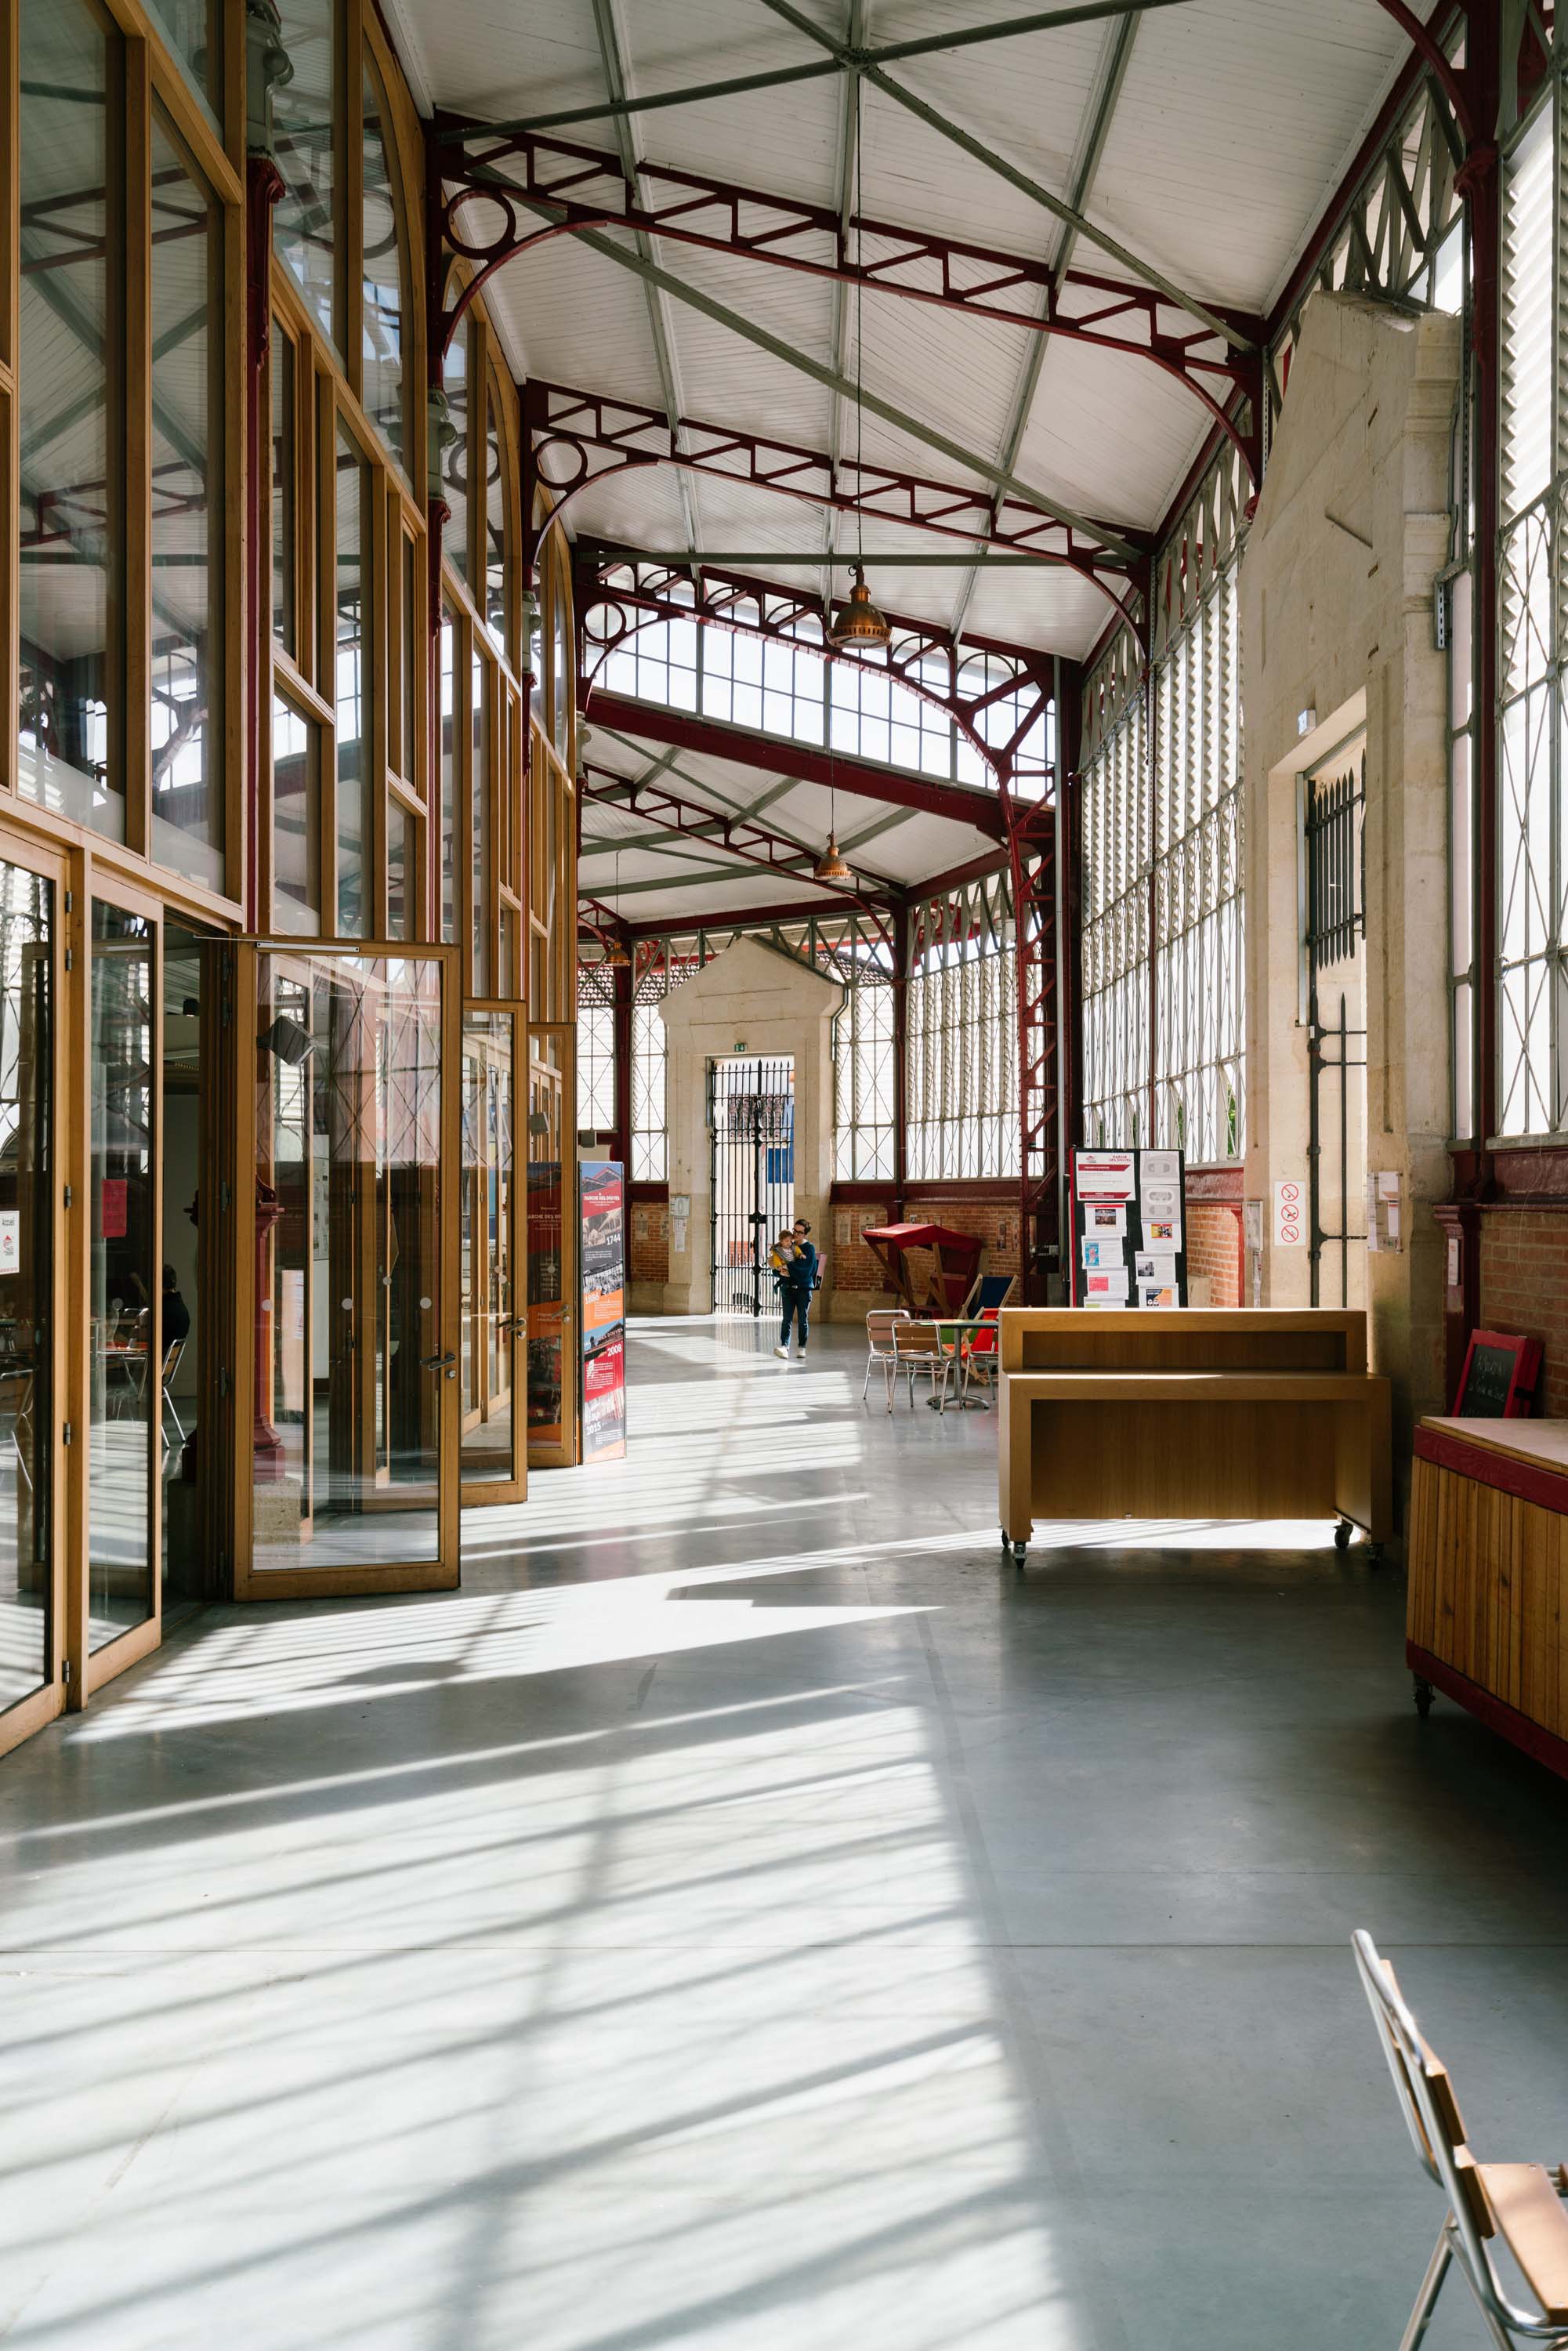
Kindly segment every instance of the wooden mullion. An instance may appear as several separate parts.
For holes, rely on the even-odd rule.
[[[219,279],[214,308],[220,325],[216,335],[209,328],[210,415],[223,437],[220,451],[209,454],[208,496],[221,495],[225,501],[220,528],[209,537],[217,556],[214,590],[225,705],[222,731],[225,882],[229,896],[245,904],[246,888],[246,518],[249,509],[246,416],[250,362],[247,335],[246,223],[243,201],[222,201],[215,243]],[[270,502],[257,496],[257,515],[265,515],[267,541],[256,575],[270,583]],[[225,61],[235,45],[232,36],[225,44]]]
[[[336,726],[337,405],[332,380],[323,371],[314,380],[316,528],[313,540],[318,585],[314,613],[318,691],[333,716],[322,735],[322,755],[319,793],[320,889],[323,935],[337,934],[337,760]]]
[[[350,389],[363,404],[363,101],[364,14],[362,0],[343,0],[338,71],[341,89],[335,132],[339,162],[338,250],[340,284],[339,310],[342,342],[341,356]]]
[[[363,475],[365,486],[361,501],[364,590],[361,600],[361,672],[365,688],[361,695],[361,761],[366,780],[361,824],[362,893],[367,936],[387,937],[385,851],[391,676],[388,576],[390,538],[386,472],[379,459],[373,456]],[[363,529],[368,507],[369,531]]]
[[[151,796],[152,568],[151,477],[152,468],[151,190],[152,88],[147,39],[128,37],[121,46],[125,80],[121,122],[124,259],[123,280],[124,514],[124,569],[120,635],[123,657],[122,746],[126,846],[144,856],[151,855]],[[108,349],[116,349],[111,308]]]
[[[7,0],[0,8],[0,373],[14,394],[19,358],[20,68],[20,0]],[[7,476],[15,478],[14,465],[7,459]]]

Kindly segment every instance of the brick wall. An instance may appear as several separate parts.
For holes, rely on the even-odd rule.
[[[669,1216],[667,1203],[632,1201],[631,1207],[630,1271],[633,1284],[665,1284],[669,1279]]]
[[[892,1201],[880,1203],[831,1203],[829,1230],[822,1250],[828,1260],[828,1280],[834,1293],[856,1299],[855,1313],[865,1312],[892,1293],[885,1291],[885,1273],[877,1257],[858,1237],[865,1228],[882,1226],[890,1220]]]
[[[932,1188],[909,1192],[904,1211],[908,1221],[930,1221],[981,1238],[986,1245],[979,1270],[986,1273],[1018,1273],[1020,1269],[1019,1238],[1019,1211],[1016,1199],[973,1198]]]
[[[1228,1203],[1192,1200],[1189,1196],[1186,1208],[1186,1251],[1189,1294],[1195,1281],[1206,1279],[1209,1286],[1207,1303],[1216,1309],[1239,1306],[1239,1210]]]
[[[1483,1211],[1480,1219],[1480,1326],[1535,1337],[1543,1342],[1542,1389],[1535,1409],[1552,1418],[1568,1415],[1568,1209],[1507,1207]]]

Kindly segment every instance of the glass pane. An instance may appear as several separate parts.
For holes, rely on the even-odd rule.
[[[472,983],[475,995],[489,993],[490,935],[489,863],[488,721],[490,673],[476,650],[471,662],[471,728],[472,754],[470,796],[471,838],[471,914],[473,931]]]
[[[274,211],[274,251],[298,282],[311,312],[328,336],[336,338],[336,172],[333,120],[335,0],[281,0],[281,37],[291,64],[291,77],[274,89],[275,154],[285,189]]]
[[[152,1614],[152,1513],[157,1382],[150,1377],[157,1219],[153,1184],[152,1010],[154,940],[146,919],[95,899],[92,911],[90,1083],[89,1431],[89,1645],[96,1649]]]
[[[423,763],[418,755],[418,684],[420,655],[420,636],[418,614],[416,553],[413,542],[405,536],[402,541],[402,761],[399,772],[412,784],[420,785],[423,779]]]
[[[162,29],[170,46],[215,116],[222,103],[222,0],[155,0],[149,11]]]
[[[456,893],[456,627],[450,611],[444,607],[440,631],[440,842],[441,941],[454,945],[457,939]]]
[[[119,841],[125,837],[125,810],[116,667],[110,656],[110,617],[123,545],[119,491],[109,455],[117,437],[118,398],[111,394],[108,360],[110,235],[106,193],[110,167],[109,121],[119,99],[120,49],[80,0],[26,0],[20,12],[20,68],[26,98],[20,144],[20,790]]]
[[[209,1301],[218,1307],[227,1219],[220,1212],[219,1132],[214,1095],[227,995],[220,970],[227,942],[170,922],[163,931],[161,1178],[162,1232],[160,1367],[156,1384],[162,1414],[162,1573],[166,1627],[170,1602],[204,1597],[214,1560],[220,1481],[227,1500],[227,1462],[202,1408],[216,1389],[214,1333],[222,1320],[208,1321]]]
[[[350,433],[340,423],[338,430],[337,484],[337,616],[336,690],[337,743],[337,931],[350,937],[363,935],[365,832],[364,731],[367,646],[365,596],[369,510],[368,467]]]
[[[528,1148],[528,1353],[527,1403],[528,1437],[545,1446],[564,1442],[564,1375],[567,1364],[562,1241],[562,1126],[563,1081],[559,1068],[542,1065],[559,1058],[554,1039],[535,1037],[530,1041],[529,1104]]]
[[[463,1161],[460,1216],[463,1275],[462,1377],[462,1477],[465,1482],[510,1479],[514,1476],[512,1410],[516,1302],[513,1285],[513,1022],[506,1014],[469,1013],[465,1018],[463,1075]]]
[[[279,331],[275,319],[272,337],[271,360],[273,629],[276,639],[292,656],[296,646],[294,578],[296,430],[296,353],[292,340]]]
[[[400,801],[389,795],[387,810],[387,875],[388,937],[404,942],[414,936],[412,841],[413,831],[413,820]]]
[[[52,1020],[50,945],[53,906],[51,885],[17,866],[0,864],[0,1710],[16,1702],[48,1678],[52,1545],[49,1439],[53,1426],[50,1332],[53,1268],[50,1082]]]
[[[367,67],[363,78],[363,405],[400,465],[406,464],[405,405],[402,360],[403,263],[388,137],[382,124],[382,106],[374,76]]]
[[[558,756],[565,764],[569,755],[571,684],[571,666],[567,593],[560,569],[557,567],[552,601],[553,609],[552,682],[553,740]]]
[[[152,235],[151,287],[152,350],[152,665],[151,722],[153,857],[219,892],[225,883],[221,702],[223,660],[221,610],[223,499],[210,495],[209,482],[222,479],[221,337],[207,330],[222,290],[219,209],[196,181],[156,117],[152,135]]]
[[[273,924],[278,930],[293,935],[318,935],[321,926],[319,772],[320,768],[319,729],[298,715],[287,702],[275,695],[273,701]]]
[[[450,434],[442,450],[442,496],[449,510],[443,530],[443,553],[459,578],[466,580],[468,573],[467,508],[468,458],[467,448],[469,325],[465,320],[455,336],[445,360],[443,381],[449,409]]]
[[[507,587],[506,562],[506,487],[500,432],[493,390],[486,399],[486,571],[485,596],[486,619],[497,643],[503,652],[507,651],[506,626]]]
[[[258,1570],[374,1566],[436,1559],[442,1383],[457,1370],[440,1357],[438,1188],[441,1116],[441,975],[432,961],[266,953],[258,957],[257,1087],[259,1303],[254,1464],[254,1563]]]

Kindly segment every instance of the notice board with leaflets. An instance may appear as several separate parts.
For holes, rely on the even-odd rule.
[[[1184,1307],[1188,1303],[1185,1240],[1184,1155],[1179,1150],[1079,1150],[1071,1155],[1071,1296],[1073,1305],[1103,1310]]]
[[[625,1343],[625,1226],[624,1172],[621,1163],[585,1159],[580,1163],[581,1404],[580,1418],[580,1457],[583,1463],[623,1457],[626,1447]]]

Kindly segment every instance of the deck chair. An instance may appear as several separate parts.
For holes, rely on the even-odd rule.
[[[997,1323],[999,1309],[985,1308],[977,1319],[983,1320],[988,1328],[972,1330],[961,1334],[959,1348],[962,1399],[967,1405],[971,1384],[978,1380],[989,1395],[994,1388],[999,1360],[998,1332]]]
[[[896,1364],[893,1327],[910,1319],[906,1309],[894,1310],[874,1310],[866,1315],[867,1355],[865,1376],[862,1385],[862,1405],[866,1400],[872,1369],[879,1364],[883,1372],[888,1414],[892,1413],[896,1374]]]
[[[1401,1994],[1394,1971],[1364,1929],[1352,1937],[1355,1960],[1413,2147],[1424,2169],[1444,2190],[1448,2208],[1398,2351],[1415,2351],[1426,2334],[1450,2264],[1457,2263],[1477,2300],[1491,2339],[1504,2351],[1527,2342],[1568,2347],[1568,2172],[1529,2163],[1479,2163],[1472,2157],[1448,2072],[1426,2043]],[[1516,2305],[1493,2261],[1493,2247],[1504,2243],[1536,2306],[1531,2310]]]
[[[949,1385],[953,1383],[958,1368],[956,1348],[950,1343],[944,1343],[939,1324],[934,1322],[905,1319],[895,1323],[893,1335],[896,1372],[907,1374],[909,1402],[913,1409],[915,1376],[923,1374],[930,1378],[938,1411],[944,1411]]]

